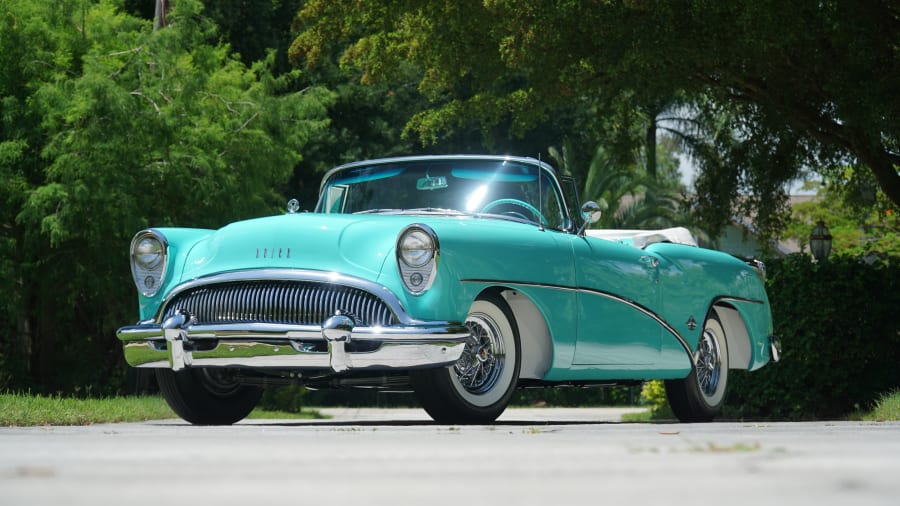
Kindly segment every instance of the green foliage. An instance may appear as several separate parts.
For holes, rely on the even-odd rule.
[[[755,216],[756,227],[769,238],[783,228],[787,214],[784,186],[808,167],[829,178],[849,159],[859,161],[893,202],[900,203],[900,131],[894,118],[900,116],[900,61],[895,50],[899,36],[897,7],[884,2],[818,1],[711,2],[700,0],[579,2],[573,1],[500,0],[451,2],[432,0],[416,2],[368,1],[362,9],[358,3],[311,0],[303,5],[298,19],[300,31],[291,48],[292,61],[318,62],[339,47],[343,66],[360,71],[362,83],[394,81],[400,68],[411,62],[422,69],[417,86],[431,104],[411,118],[406,126],[427,144],[475,120],[486,130],[508,119],[514,132],[525,132],[551,117],[568,117],[574,109],[591,115],[590,132],[599,132],[607,148],[619,153],[633,150],[660,128],[677,131],[683,145],[701,169],[694,209],[706,229],[715,236],[732,216],[735,201],[742,215]],[[585,124],[571,121],[567,133],[576,133]],[[661,113],[676,117],[676,121],[658,122]]]
[[[871,412],[864,414],[863,419],[873,421],[900,421],[900,390],[896,390],[882,396],[878,401],[874,409]]]
[[[660,380],[653,380],[644,383],[641,392],[641,399],[642,403],[648,406],[650,411],[649,416],[650,419],[673,419],[674,415],[668,402],[664,381]]]
[[[593,228],[647,229],[684,225],[691,222],[682,205],[685,190],[681,182],[677,159],[667,137],[657,147],[657,165],[659,169],[656,176],[649,175],[643,166],[638,166],[634,157],[629,161],[618,157],[603,145],[596,146],[590,163],[585,167],[579,165],[571,141],[564,142],[562,148],[550,147],[549,152],[551,160],[561,173],[575,176],[577,181],[583,183],[582,201],[592,200],[598,203],[603,211],[601,219],[591,227]]]
[[[218,227],[236,219],[260,216],[281,208],[281,193],[302,157],[301,151],[327,128],[326,111],[334,96],[316,86],[290,93],[299,73],[272,74],[273,55],[248,67],[217,42],[215,27],[204,17],[198,0],[180,0],[169,14],[170,27],[153,32],[150,22],[120,12],[117,1],[0,2],[0,53],[6,70],[0,78],[0,100],[4,104],[0,134],[0,171],[5,181],[0,199],[0,287],[15,295],[0,300],[0,341],[15,386],[32,386],[53,390],[75,384],[103,384],[106,391],[115,391],[122,364],[115,327],[134,319],[134,292],[125,257],[132,234],[148,226]]]
[[[900,303],[900,260],[895,256],[886,262],[869,265],[854,257],[838,256],[825,263],[813,264],[808,256],[794,254],[784,259],[767,262],[769,292],[776,332],[783,342],[782,361],[749,373],[734,371],[730,374],[731,388],[726,404],[726,416],[753,418],[822,419],[843,417],[857,410],[870,408],[882,393],[900,387],[897,365],[900,361],[900,325],[895,315]]]
[[[784,234],[785,238],[796,240],[804,249],[808,248],[809,234],[816,222],[823,221],[828,227],[833,238],[832,251],[836,254],[858,257],[868,257],[873,261],[877,258],[886,259],[900,250],[900,214],[894,210],[898,207],[887,202],[882,193],[876,191],[870,185],[865,200],[873,201],[860,203],[858,199],[863,198],[859,191],[847,191],[852,187],[828,185],[819,189],[815,198],[811,201],[795,204],[791,221]],[[848,170],[848,179],[853,179],[855,171]]]

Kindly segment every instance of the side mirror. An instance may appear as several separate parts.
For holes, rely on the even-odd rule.
[[[582,235],[588,225],[598,222],[602,215],[602,210],[599,204],[593,201],[589,201],[582,205],[581,214],[584,223],[578,231],[578,235]]]
[[[595,222],[599,221],[602,215],[602,210],[599,204],[593,201],[588,201],[582,206],[581,211],[582,216],[585,221],[590,224],[597,223]]]

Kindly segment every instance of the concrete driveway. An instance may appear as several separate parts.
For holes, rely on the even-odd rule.
[[[333,419],[305,421],[246,421],[232,427],[195,427],[176,421],[70,427],[0,428],[0,505],[166,505],[170,504],[265,505],[287,502],[299,504],[418,505],[512,505],[792,504],[900,504],[900,423],[819,422],[789,423],[635,424],[618,422],[622,410],[586,409],[509,409],[497,424],[486,426],[449,426],[432,424],[422,410],[327,410]]]

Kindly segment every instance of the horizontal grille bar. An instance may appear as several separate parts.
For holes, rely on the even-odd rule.
[[[188,310],[196,318],[198,324],[220,324],[250,322],[308,325],[319,326],[338,311],[342,314],[353,316],[359,326],[386,326],[396,323],[396,319],[386,303],[371,293],[356,288],[340,285],[313,282],[277,281],[247,281],[200,286],[177,295],[167,306],[163,319],[168,318],[178,309]]]

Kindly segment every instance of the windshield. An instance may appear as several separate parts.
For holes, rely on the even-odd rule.
[[[411,160],[352,167],[332,174],[323,186],[316,212],[341,214],[370,212],[393,213],[447,213],[484,214],[506,219],[541,223],[549,228],[564,229],[568,226],[558,187],[551,173],[531,164],[507,160],[450,159],[446,160]]]

